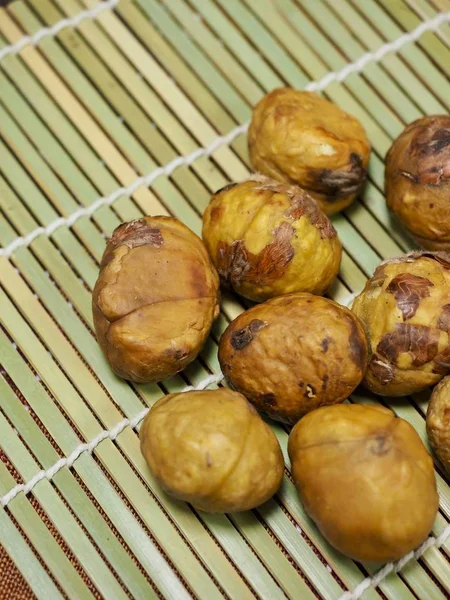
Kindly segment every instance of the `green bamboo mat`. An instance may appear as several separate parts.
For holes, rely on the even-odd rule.
[[[180,375],[160,385],[131,385],[113,376],[93,336],[90,299],[106,237],[122,221],[148,214],[173,214],[199,234],[202,213],[215,189],[249,174],[244,128],[235,129],[249,120],[252,106],[264,93],[282,84],[301,88],[334,72],[344,73],[343,82],[329,80],[323,94],[363,121],[373,145],[369,182],[362,198],[334,220],[345,249],[341,272],[331,295],[342,303],[359,290],[381,260],[413,248],[412,243],[387,212],[383,196],[383,159],[390,144],[408,122],[425,114],[450,112],[450,26],[448,19],[437,28],[436,16],[450,10],[450,0],[124,0],[99,3],[89,0],[15,0],[0,10],[0,365],[0,493],[4,506],[0,511],[0,599],[156,598],[216,600],[339,598],[352,598],[401,600],[449,598],[450,590],[450,535],[439,548],[434,544],[399,570],[371,580],[377,569],[353,562],[330,548],[306,515],[293,487],[286,450],[287,430],[273,425],[288,464],[283,485],[276,497],[258,510],[229,516],[203,514],[166,496],[157,486],[140,454],[137,430],[127,426],[113,435],[115,425],[138,414],[163,394],[199,385],[218,370],[217,341],[228,322],[245,308],[236,297],[225,296],[221,314],[199,359]],[[426,394],[394,403],[395,412],[413,424],[425,442]],[[450,489],[443,473],[436,469],[441,505],[432,534],[450,533]],[[370,403],[378,400],[359,390],[351,401]],[[416,42],[400,37],[427,23]],[[359,57],[385,47],[385,55],[372,56],[355,68]],[[402,45],[393,53],[384,45],[400,39]],[[17,485],[30,483],[29,489],[8,495]],[[71,457],[56,473],[50,469],[65,457]],[[97,440],[91,453],[82,444]]]

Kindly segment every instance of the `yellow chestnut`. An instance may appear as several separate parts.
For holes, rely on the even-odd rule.
[[[386,157],[385,185],[387,205],[406,227],[421,247],[428,249],[450,251],[450,115],[433,115],[419,119],[409,124],[392,145]]]
[[[254,175],[247,181],[227,186],[214,195],[204,214],[202,235],[206,246],[224,284],[230,287],[239,294],[254,301],[261,301],[287,293],[305,291],[320,295],[327,291],[339,271],[342,249],[337,233],[329,220],[316,203],[305,191],[295,186],[289,186],[260,175]]]
[[[398,418],[389,410],[380,406],[348,405],[337,405],[317,409],[300,420],[290,434],[288,448],[295,484],[305,508],[329,543],[344,554],[358,561],[385,562],[397,560],[420,545],[431,531],[438,508],[438,498],[432,460],[416,431],[405,420]]]
[[[299,185],[315,198],[327,214],[333,214],[349,205],[359,193],[364,185],[370,154],[370,144],[364,129],[356,118],[348,114],[336,105],[314,93],[285,88],[279,88],[264,96],[254,108],[248,136],[250,158],[254,169],[283,182]]]
[[[141,449],[150,469],[162,487],[171,495],[207,512],[232,512],[248,510],[265,502],[278,490],[285,469],[281,450],[274,433],[242,395],[228,389],[194,391],[168,395],[157,402],[149,412],[140,430]]]

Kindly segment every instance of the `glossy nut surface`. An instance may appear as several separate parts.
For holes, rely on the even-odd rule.
[[[253,169],[283,182],[296,184],[303,188],[315,198],[327,214],[332,214],[348,206],[360,192],[364,184],[370,153],[370,144],[364,129],[357,119],[345,112],[341,108],[316,94],[281,87],[264,96],[254,109],[248,135],[249,151]]]
[[[377,268],[362,292],[354,301],[352,310],[363,322],[370,340],[372,354],[364,382],[368,389],[378,394],[386,396],[401,396],[418,392],[437,383],[450,369],[450,255],[443,253],[417,252],[386,261]]]
[[[138,382],[158,381],[175,374],[185,368],[199,353],[219,312],[219,282],[217,273],[200,238],[178,220],[167,217],[146,217],[121,225],[115,230],[106,247],[92,298],[94,324],[98,341],[110,365],[119,376]]]
[[[157,402],[149,412],[140,431],[141,449],[150,469],[161,485],[168,493],[207,512],[231,512],[248,510],[265,502],[279,489],[284,470],[284,463],[280,447],[274,433],[242,395],[227,389],[196,391],[168,395]]]
[[[328,299],[305,293],[298,293],[272,299],[243,313],[232,322],[222,336],[219,346],[219,359],[222,371],[230,385],[243,394],[262,412],[277,420],[292,424],[308,412],[320,406],[343,402],[362,380],[368,361],[368,344],[362,323],[350,310]]]
[[[435,115],[419,119],[410,124],[393,143],[386,157],[385,184],[387,204],[421,246],[426,249],[450,251],[450,115]]]
[[[204,214],[202,236],[223,283],[241,295],[255,301],[261,301],[283,294],[300,291],[322,294],[328,289],[339,271],[342,249],[334,227],[312,198],[298,187],[285,185],[260,175],[255,175],[245,182],[228,185],[214,195]]]
[[[357,561],[387,562],[399,559],[419,546],[430,532],[437,512],[438,498],[432,460],[415,429],[386,408],[376,405],[370,406],[351,404],[321,408],[306,415],[293,429],[290,435],[288,447],[295,484],[307,513],[314,520],[324,537],[338,550]]]

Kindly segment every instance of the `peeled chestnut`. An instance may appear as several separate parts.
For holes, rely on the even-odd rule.
[[[157,402],[148,413],[140,431],[141,449],[150,469],[163,488],[170,494],[206,512],[233,512],[251,509],[265,502],[279,489],[284,471],[284,463],[282,453],[275,434],[243,396],[228,389],[196,391],[168,395]]]
[[[294,481],[306,511],[329,543],[344,554],[358,561],[387,562],[399,559],[420,545],[431,531],[438,508],[438,498],[432,460],[416,431],[405,420],[398,418],[389,410],[380,406],[338,405],[316,409],[300,420],[290,434],[288,448]]]
[[[368,344],[362,323],[350,310],[328,299],[305,293],[297,293],[275,298],[254,307],[238,316],[228,327],[222,336],[219,345],[219,359],[222,371],[230,386],[243,394],[262,412],[277,420],[292,424],[308,412],[320,406],[338,403],[346,399],[361,381],[364,375],[368,360]]]
[[[354,301],[352,310],[363,322],[370,341],[372,354],[364,381],[365,386],[375,393],[386,396],[401,396],[418,392],[437,383],[450,369],[450,255],[445,253],[415,252],[382,263],[367,282],[363,291]]]
[[[183,369],[196,358],[206,340],[213,322],[219,312],[219,279],[202,242],[191,230],[175,219],[160,216],[156,217],[146,217],[123,224],[114,231],[106,246],[92,298],[94,324],[99,344],[112,368],[119,376],[138,382],[158,381],[175,374]]]
[[[275,179],[302,187],[316,200],[327,214],[332,214],[348,206],[362,189],[365,181],[370,152],[370,144],[364,129],[356,118],[348,114],[336,105],[314,93],[285,88],[279,88],[264,96],[254,108],[248,136],[250,158],[254,169]]]
[[[301,291],[322,294],[328,289],[339,271],[342,249],[334,227],[312,198],[303,190],[295,186],[289,186],[260,175],[254,175],[246,181],[238,184],[231,184],[220,190],[214,195],[204,214],[202,236],[223,283],[241,295],[255,301],[260,301],[286,293]]]
[[[450,474],[450,375],[439,383],[434,389],[428,406],[426,423],[429,442],[435,453]]]
[[[421,118],[408,125],[392,145],[386,158],[385,184],[387,205],[401,221],[419,244],[425,249],[450,251],[450,115],[435,115]]]

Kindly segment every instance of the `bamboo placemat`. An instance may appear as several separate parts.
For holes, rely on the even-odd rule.
[[[273,500],[257,510],[235,515],[208,515],[167,497],[157,486],[140,454],[136,424],[150,405],[164,393],[218,384],[217,340],[226,326],[244,307],[236,297],[225,296],[221,314],[199,359],[180,375],[160,385],[130,385],[114,376],[103,358],[93,335],[90,296],[107,236],[122,221],[148,214],[173,214],[199,234],[202,214],[214,190],[246,176],[249,170],[245,133],[252,106],[265,92],[282,85],[319,90],[364,123],[373,145],[369,182],[362,199],[333,220],[345,248],[341,272],[331,296],[343,303],[360,290],[380,260],[412,249],[412,242],[389,216],[383,197],[383,160],[389,145],[407,123],[425,114],[450,112],[450,0],[119,0],[15,0],[0,10],[0,404],[0,497],[0,599],[88,598],[259,599],[445,599],[450,595],[450,488],[443,472],[436,468],[441,503],[431,539],[415,555],[380,570],[348,560],[328,546],[306,515],[293,487],[286,450],[287,430],[273,424],[288,465],[282,489]],[[425,442],[426,394],[393,404],[395,412],[412,424]],[[350,401],[369,403],[380,401],[359,389]]]

